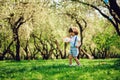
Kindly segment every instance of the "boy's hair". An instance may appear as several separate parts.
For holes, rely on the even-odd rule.
[[[72,32],[74,32],[76,36],[77,34],[78,36],[78,28],[76,27],[71,27],[73,28],[69,28],[69,33]]]
[[[70,26],[69,31],[70,32],[68,33],[73,32],[73,30]]]

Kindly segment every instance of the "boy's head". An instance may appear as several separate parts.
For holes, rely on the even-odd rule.
[[[68,29],[70,30],[69,31],[70,35],[75,36],[73,35],[78,35],[78,28],[76,27],[72,27]]]

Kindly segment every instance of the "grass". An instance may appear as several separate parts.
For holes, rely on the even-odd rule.
[[[120,64],[118,62],[120,61],[117,59],[100,59],[94,60],[84,59],[80,59],[80,61],[82,65],[80,66],[74,66],[70,67],[68,64],[68,60],[67,59],[61,60],[61,59],[59,60],[38,60],[22,61],[18,62],[12,61],[0,61],[0,80],[120,80]]]

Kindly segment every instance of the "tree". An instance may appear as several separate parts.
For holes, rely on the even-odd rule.
[[[86,55],[88,59],[89,58],[91,58],[93,57],[89,54],[83,49],[82,50],[83,43],[84,35],[83,35],[85,30],[87,27],[87,23],[85,19],[82,17],[85,17],[81,15],[83,15],[82,12],[84,13],[86,11],[83,11],[84,9],[80,8],[83,7],[83,6],[76,3],[63,1],[63,11],[64,12],[60,13],[66,16],[67,14],[67,18],[70,22],[71,21],[72,26],[77,26],[79,29],[80,35],[79,33],[81,40],[81,46],[79,48],[79,53],[80,51],[78,58],[82,57],[82,55]],[[66,52],[66,42],[65,44],[65,54]],[[78,10],[83,10],[81,11],[81,12]]]
[[[116,0],[102,0],[103,4],[104,2],[105,8],[106,6],[109,11],[109,14],[113,17],[111,17],[108,15],[102,12],[102,10],[101,10],[96,6],[92,4],[89,4],[89,3],[77,0],[73,0],[71,1],[75,1],[80,3],[91,7],[98,11],[101,15],[109,21],[114,27],[118,35],[120,36],[120,8],[117,3]]]
[[[10,8],[10,12],[12,13],[6,13],[10,16],[5,16],[7,17],[3,19],[3,20],[8,22],[8,26],[9,26],[12,32],[12,40],[8,46],[8,47],[4,49],[2,56],[1,55],[0,59],[3,59],[6,54],[7,53],[11,53],[12,52],[13,54],[13,51],[10,50],[10,48],[13,44],[14,42],[16,47],[16,53],[15,51],[16,55],[15,59],[18,61],[20,61],[20,40],[19,33],[19,29],[21,26],[32,18],[34,11],[31,11],[31,15],[30,13],[29,16],[26,17],[26,12],[25,12],[21,9],[25,9],[27,2],[26,4],[22,3],[16,3],[14,4],[11,2],[4,3],[3,1],[3,4],[8,4],[9,6],[8,5],[6,9],[5,9],[6,11],[8,7],[9,8]],[[11,6],[9,5],[13,6],[15,7],[9,7]],[[16,11],[18,10],[21,12]],[[3,13],[4,11],[4,10],[3,8]],[[20,5],[22,6],[19,6]]]

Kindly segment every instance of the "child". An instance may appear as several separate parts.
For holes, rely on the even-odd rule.
[[[79,61],[77,58],[79,51],[78,49],[80,45],[80,38],[78,36],[78,29],[75,27],[73,27],[69,29],[69,33],[71,37],[70,38],[69,43],[70,41],[70,48],[69,61],[69,65],[72,66],[72,59],[73,57],[79,67],[80,64]]]

